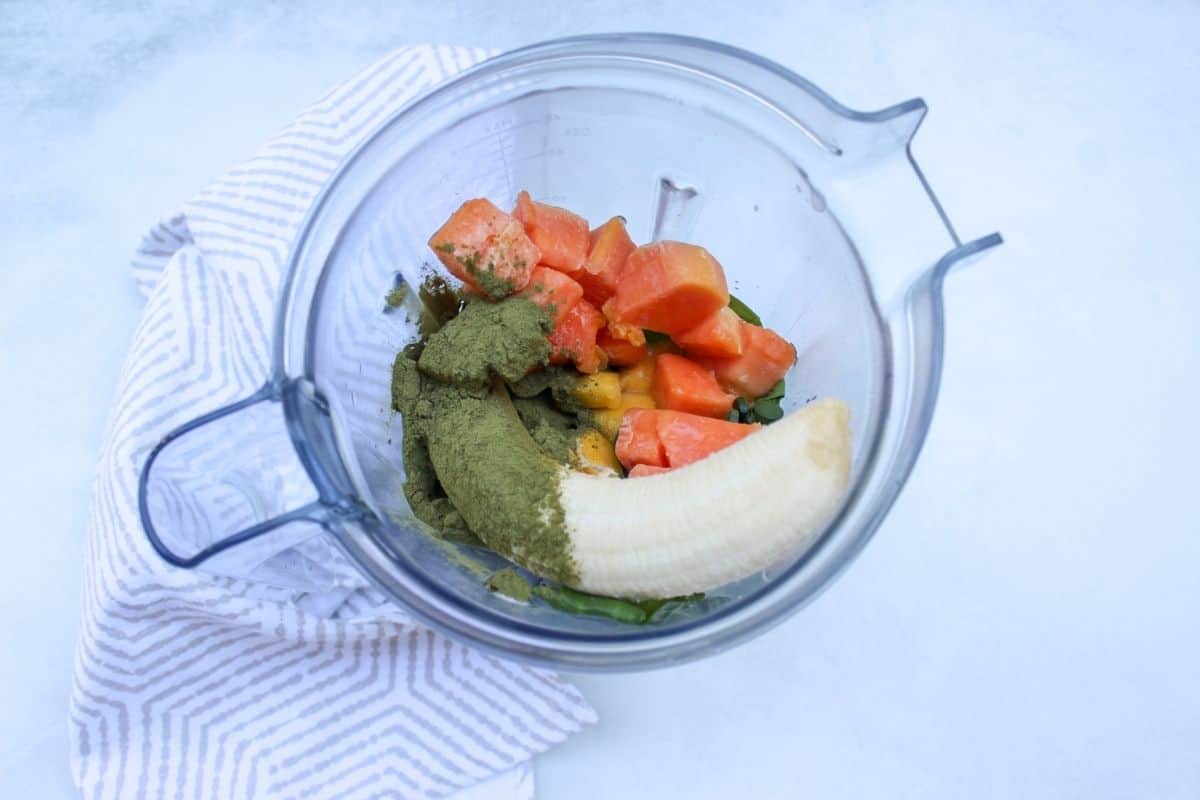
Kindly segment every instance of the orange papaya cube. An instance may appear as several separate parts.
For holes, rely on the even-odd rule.
[[[561,322],[567,314],[583,296],[582,287],[570,277],[558,271],[542,266],[533,268],[528,286],[519,294],[550,312],[555,325]]]
[[[661,354],[656,359],[651,392],[657,407],[710,417],[726,418],[732,408],[736,396],[723,390],[711,372],[698,364],[682,356],[670,354]]]
[[[604,352],[596,345],[596,338],[600,329],[604,327],[605,321],[603,314],[585,299],[575,303],[562,320],[551,332],[549,338],[552,349],[551,363],[560,363],[573,362],[579,371],[586,374],[595,373],[605,365]]]
[[[484,198],[466,201],[430,238],[429,245],[449,272],[461,280],[471,289],[494,300],[500,299],[527,286],[531,273],[541,256],[539,249],[527,235],[521,223]]]
[[[577,277],[584,289],[586,299],[599,307],[614,296],[622,267],[635,246],[627,231],[624,218],[617,216],[590,232],[590,248],[582,271]]]
[[[643,477],[658,474],[670,471],[670,467],[660,467],[647,464],[637,464],[627,472],[627,477],[632,478]]]
[[[681,412],[657,410],[649,413],[657,414],[658,439],[661,444],[666,465],[673,468],[680,467],[700,460],[743,439],[760,428],[759,424],[749,425]]]
[[[597,343],[606,353],[609,365],[625,367],[636,364],[647,357],[648,349],[644,341],[640,344],[634,344],[625,339],[614,336],[607,326],[598,333]]]
[[[667,465],[662,445],[659,439],[657,411],[645,409],[633,408],[626,411],[622,419],[614,450],[623,466],[628,470],[640,464],[662,467]]]
[[[621,321],[616,317],[615,298],[610,298],[600,307],[607,320],[607,329],[614,338],[622,339],[634,345],[641,345],[646,343],[645,331],[640,326]]]
[[[749,400],[763,396],[787,373],[796,362],[796,352],[793,345],[774,331],[739,320],[742,354],[734,358],[701,360],[702,364],[712,370],[718,382],[724,387]]]
[[[705,357],[728,358],[740,355],[742,351],[741,334],[739,325],[740,319],[727,305],[708,317],[696,326],[674,337],[675,341],[688,355]]]
[[[671,335],[682,334],[728,304],[729,296],[724,272],[720,264],[703,247],[679,242],[663,241],[637,248],[629,256],[621,272],[615,297],[614,314],[618,321]]]
[[[513,215],[524,227],[525,231],[541,253],[541,263],[569,274],[576,273],[582,268],[587,257],[590,243],[588,224],[584,218],[566,209],[533,201],[527,191],[521,191],[518,196]]]

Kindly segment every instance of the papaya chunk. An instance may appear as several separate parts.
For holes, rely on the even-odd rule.
[[[533,269],[528,286],[520,294],[550,312],[555,325],[562,321],[583,295],[582,287],[570,277],[560,272],[546,267],[538,266]]]
[[[624,218],[614,217],[590,233],[590,248],[582,271],[577,277],[584,289],[586,299],[600,307],[615,294],[621,270],[635,246],[627,231]]]
[[[541,257],[540,250],[528,236],[520,222],[484,198],[466,201],[433,235],[428,243],[446,269],[473,290],[494,300],[500,299],[527,286],[533,269]]]
[[[625,339],[614,336],[607,326],[598,333],[597,344],[605,351],[610,365],[622,367],[636,364],[647,357],[648,349],[644,342],[640,344],[634,344]]]
[[[623,418],[615,449],[619,460],[628,471],[639,464],[675,468],[693,463],[737,442],[761,428],[758,424],[748,425],[670,410],[629,409]]]
[[[763,396],[789,371],[796,361],[796,352],[792,344],[770,329],[756,326],[739,320],[742,354],[734,358],[716,359],[699,359],[701,364],[712,370],[719,384],[747,399],[753,399]]]
[[[562,320],[551,332],[549,339],[552,349],[550,360],[554,363],[573,362],[579,371],[588,374],[597,372],[605,364],[604,352],[596,345],[596,338],[600,329],[604,327],[605,319],[599,310],[585,300],[579,300],[568,312]]]
[[[740,319],[729,307],[724,307],[702,321],[696,326],[674,337],[675,342],[689,355],[705,357],[730,358],[740,355],[742,351],[741,337],[739,325]]]
[[[659,416],[657,423],[659,437],[667,467],[677,468],[700,460],[743,439],[760,428],[760,424],[748,425],[681,412],[665,411],[655,411]]]
[[[664,451],[659,437],[657,411],[636,408],[625,411],[616,442],[615,449],[618,458],[626,469],[630,469],[639,464],[663,467],[667,465]]]
[[[657,357],[652,382],[652,394],[658,408],[680,411],[710,417],[725,418],[732,408],[736,396],[723,390],[711,372],[698,364],[682,356],[670,354],[663,354]]]
[[[663,241],[639,247],[630,254],[621,272],[615,296],[612,316],[620,322],[672,335],[684,333],[729,303],[729,295],[722,266],[703,247],[679,242]]]
[[[659,467],[646,464],[638,464],[628,471],[628,477],[631,478],[643,477],[671,471],[669,467]]]
[[[583,266],[588,254],[590,240],[587,222],[584,218],[563,208],[533,201],[527,191],[521,191],[518,196],[513,215],[524,227],[525,232],[540,251],[542,264],[569,274],[577,273]]]

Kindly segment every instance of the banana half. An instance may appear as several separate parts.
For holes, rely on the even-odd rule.
[[[848,406],[838,399],[820,399],[744,439],[693,464],[661,474],[619,481],[564,469],[559,493],[578,574],[578,588],[589,593],[632,598],[663,598],[703,592],[743,578],[801,552],[826,525],[839,508],[850,477],[851,447]]]

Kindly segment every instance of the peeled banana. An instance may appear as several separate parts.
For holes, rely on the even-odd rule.
[[[657,475],[627,480],[604,479],[566,470],[561,474],[560,495],[578,574],[577,588],[590,593],[633,598],[662,598],[702,592],[748,576],[801,551],[837,512],[849,481],[851,454],[848,406],[839,400],[822,398],[737,443],[688,466]]]

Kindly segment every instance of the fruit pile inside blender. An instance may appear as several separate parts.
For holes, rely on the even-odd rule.
[[[420,287],[402,287],[389,295],[389,305],[406,307],[415,317],[420,335],[395,356],[391,402],[402,417],[406,499],[416,518],[442,539],[494,551],[515,565],[489,577],[489,586],[511,599],[637,624],[663,620],[681,606],[704,601],[706,593],[794,556],[822,530],[840,507],[850,479],[851,439],[848,406],[836,398],[816,398],[785,415],[786,377],[797,365],[796,347],[729,292],[725,271],[715,256],[699,244],[668,240],[636,245],[619,215],[595,227],[570,210],[535,201],[523,190],[510,214],[483,197],[464,202],[428,240],[445,273],[430,269]]]

